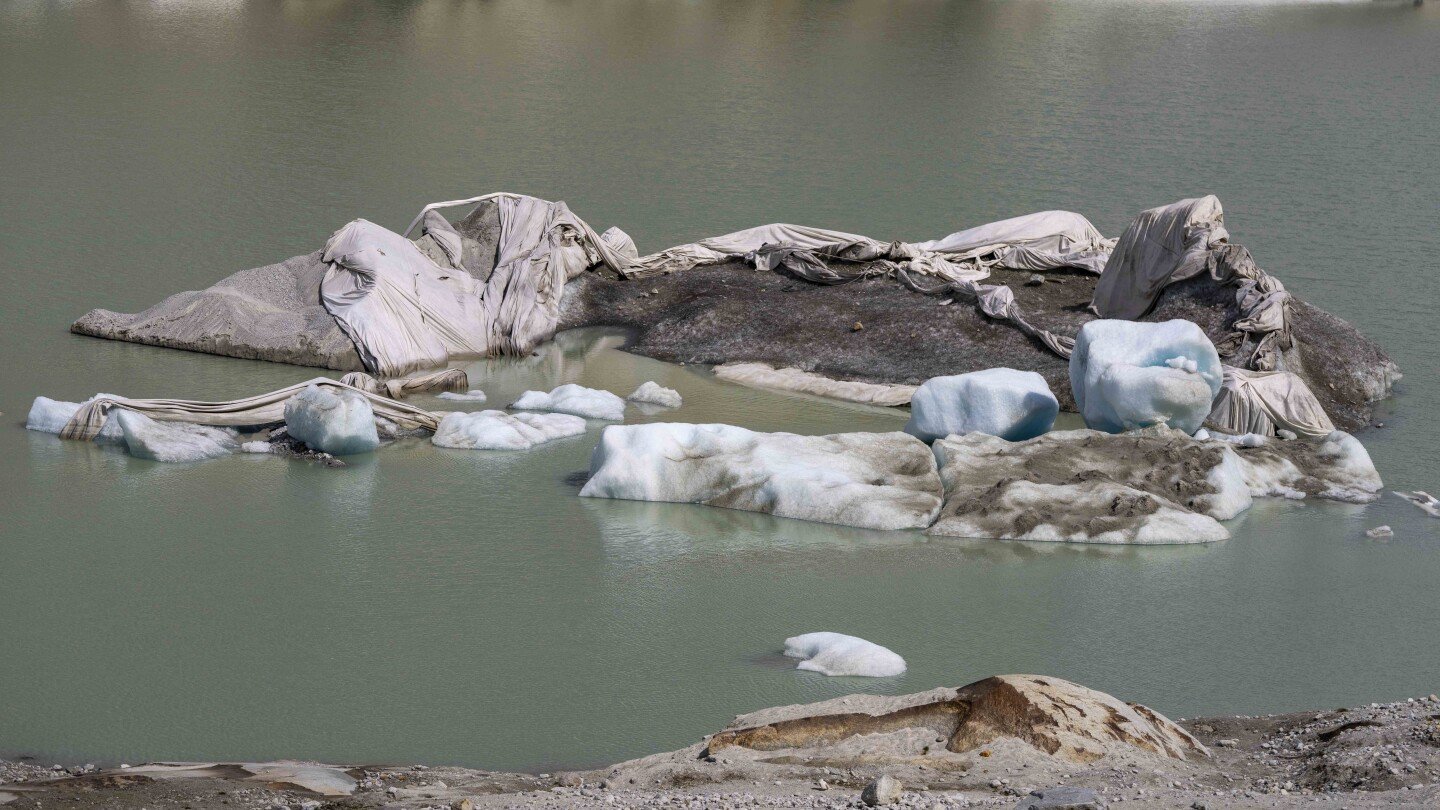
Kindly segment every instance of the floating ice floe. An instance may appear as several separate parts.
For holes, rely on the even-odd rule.
[[[161,422],[134,411],[119,409],[113,415],[123,433],[124,441],[130,454],[137,457],[162,462],[188,462],[220,457],[233,453],[238,445],[237,433],[229,429],[177,422]]]
[[[953,434],[984,433],[1015,441],[1033,438],[1050,430],[1058,413],[1058,402],[1043,377],[1037,373],[1006,368],[994,368],[965,374],[931,378],[918,388],[911,399],[911,417],[904,430],[928,443]]]
[[[444,417],[431,441],[438,446],[452,448],[498,450],[522,450],[557,439],[585,433],[586,423],[583,418],[569,414],[551,413],[528,413],[510,414],[496,409],[468,413],[450,413]]]
[[[1350,502],[1373,502],[1382,484],[1360,442],[1338,431],[1323,442],[1271,442],[1254,448],[1218,441],[1199,441],[1163,425],[1118,435],[1091,430],[1059,431],[1017,444],[980,433],[949,437],[934,444],[947,502],[929,534],[984,538],[1105,543],[1195,543],[1224,539],[1229,534],[1219,521],[1236,517],[1262,495],[1301,499],[1311,496]]]
[[[242,443],[239,448],[241,452],[252,454],[268,454],[274,452],[274,447],[270,442],[257,440]]]
[[[797,669],[813,671],[829,676],[889,677],[904,673],[907,667],[903,658],[889,649],[857,637],[831,632],[813,632],[786,639],[784,653],[788,657],[804,659],[797,665]]]
[[[632,402],[648,404],[669,408],[679,408],[682,403],[681,395],[673,389],[663,387],[653,381],[647,381],[641,385],[625,399]]]
[[[79,403],[56,400],[42,396],[36,397],[28,414],[25,428],[33,431],[58,434],[83,405],[98,398],[114,398],[109,394],[98,394],[84,403]],[[94,440],[98,443],[107,444],[122,444],[124,440],[123,433],[117,421],[110,417]]]
[[[539,391],[526,391],[511,405],[512,409],[544,411],[570,414],[583,417],[615,421],[623,421],[625,401],[615,394],[608,391],[588,388],[574,384],[564,384],[547,393]]]
[[[1365,532],[1366,536],[1374,539],[1390,537],[1394,535],[1393,529],[1387,525],[1382,525],[1377,527],[1370,529]]]
[[[591,477],[579,494],[590,497],[706,504],[807,520],[876,529],[925,528],[939,510],[942,493],[933,455],[924,443],[904,433],[852,433],[818,436],[757,432],[735,426],[714,424],[657,423],[606,427],[591,459]]]
[[[373,409],[366,398],[351,390],[322,388],[312,385],[289,399],[284,406],[284,416],[288,434],[303,442],[312,449],[334,455],[343,455],[373,451],[380,445]]]
[[[487,398],[483,390],[476,389],[463,392],[456,392],[448,391],[437,394],[438,399],[466,402],[484,403]]]
[[[1440,517],[1440,500],[1423,491],[1403,492],[1395,491],[1394,494],[1410,502],[1433,517]]]
[[[1159,323],[1101,320],[1086,323],[1079,332],[1070,360],[1069,374],[1075,401],[1088,427],[1113,433],[1161,424],[1193,434],[1207,417],[1224,378],[1219,357],[1214,345],[1196,323],[1179,319]]]

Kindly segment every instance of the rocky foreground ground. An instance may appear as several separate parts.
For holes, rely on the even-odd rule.
[[[1003,807],[1008,808],[1325,808],[1440,807],[1440,700],[1433,695],[1393,703],[1280,715],[1203,718],[1175,724],[1143,708],[1094,692],[1051,694],[1047,705],[1002,689],[981,700],[957,729],[942,713],[953,701],[920,705],[916,699],[959,694],[997,679],[965,687],[891,699],[890,714],[824,714],[786,720],[799,706],[750,714],[694,746],[594,771],[545,774],[498,773],[451,767],[336,767],[273,763],[265,766],[205,765],[187,770],[136,766],[102,769],[20,761],[0,763],[0,803],[16,808],[403,808],[742,807],[841,808],[880,805],[927,808]],[[844,737],[856,717],[861,717],[874,733]],[[830,711],[844,701],[876,702],[864,695],[814,705]],[[1035,719],[1053,708],[1060,723]]]

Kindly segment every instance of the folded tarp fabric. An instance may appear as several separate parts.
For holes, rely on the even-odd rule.
[[[620,272],[632,264],[617,236],[618,249],[605,241],[563,204],[521,195],[499,194],[426,206],[407,231],[424,222],[424,234],[437,248],[429,254],[404,236],[362,219],[353,221],[332,235],[322,256],[330,266],[321,285],[321,301],[353,341],[368,371],[393,378],[414,370],[444,365],[450,359],[525,352],[552,335],[559,318],[560,298],[564,282],[600,262]],[[464,240],[437,211],[441,207],[476,202],[494,198],[499,210],[501,230],[495,269],[483,282],[458,269]]]
[[[444,369],[434,372],[400,379],[380,380],[364,372],[352,372],[343,376],[339,382],[367,392],[381,395],[394,399],[402,399],[411,395],[427,393],[462,392],[469,389],[468,375],[461,369]]]
[[[236,400],[215,402],[171,399],[135,399],[106,396],[97,398],[83,405],[59,433],[63,439],[92,440],[104,426],[109,413],[114,407],[136,412],[160,421],[173,421],[204,425],[236,427],[274,425],[284,421],[285,402],[311,385],[355,391],[368,399],[376,416],[388,419],[404,429],[422,428],[433,431],[438,427],[439,417],[431,412],[328,378],[321,377],[266,393]]]
[[[1102,318],[1136,320],[1148,313],[1166,286],[1192,277],[1206,270],[1211,248],[1228,240],[1221,204],[1213,194],[1204,197],[1188,199],[1142,212],[1119,237],[1100,277],[1091,305],[1092,310]]]
[[[1227,366],[1223,370],[1223,382],[1207,424],[1223,432],[1236,435],[1250,434],[1271,435],[1282,429],[1291,431],[1301,438],[1322,439],[1334,432],[1336,428],[1313,393],[1301,378],[1294,374],[1281,371],[1254,371]]]
[[[779,223],[759,226],[674,247],[639,259],[626,275],[639,277],[678,271],[755,254],[767,245],[813,251],[825,257],[859,261],[874,260],[858,258],[867,254],[877,258],[911,262],[910,272],[937,276],[953,281],[978,281],[988,276],[990,267],[998,264],[1019,269],[1052,269],[1071,266],[1099,273],[1112,246],[1084,216],[1066,211],[1046,211],[979,226],[938,239],[919,243],[885,242],[845,232]]]

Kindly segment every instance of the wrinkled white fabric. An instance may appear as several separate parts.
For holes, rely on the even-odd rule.
[[[1272,437],[1281,429],[1290,430],[1302,438],[1323,439],[1337,429],[1313,393],[1298,375],[1279,371],[1256,371],[1224,366],[1222,386],[1206,423],[1225,433],[1236,435],[1255,434]]]
[[[1150,310],[1165,287],[1172,283],[1193,277],[1206,269],[1210,248],[1228,240],[1221,204],[1214,194],[1199,198],[1188,199],[1142,212],[1118,239],[1097,285],[1091,307],[1099,317],[1132,320],[1142,317]]]

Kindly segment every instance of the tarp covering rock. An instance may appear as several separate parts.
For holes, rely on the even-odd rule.
[[[1137,319],[1149,312],[1161,292],[1169,285],[1204,272],[1211,248],[1227,240],[1220,201],[1213,194],[1143,211],[1118,238],[1097,286],[1092,307],[1101,318]]]

